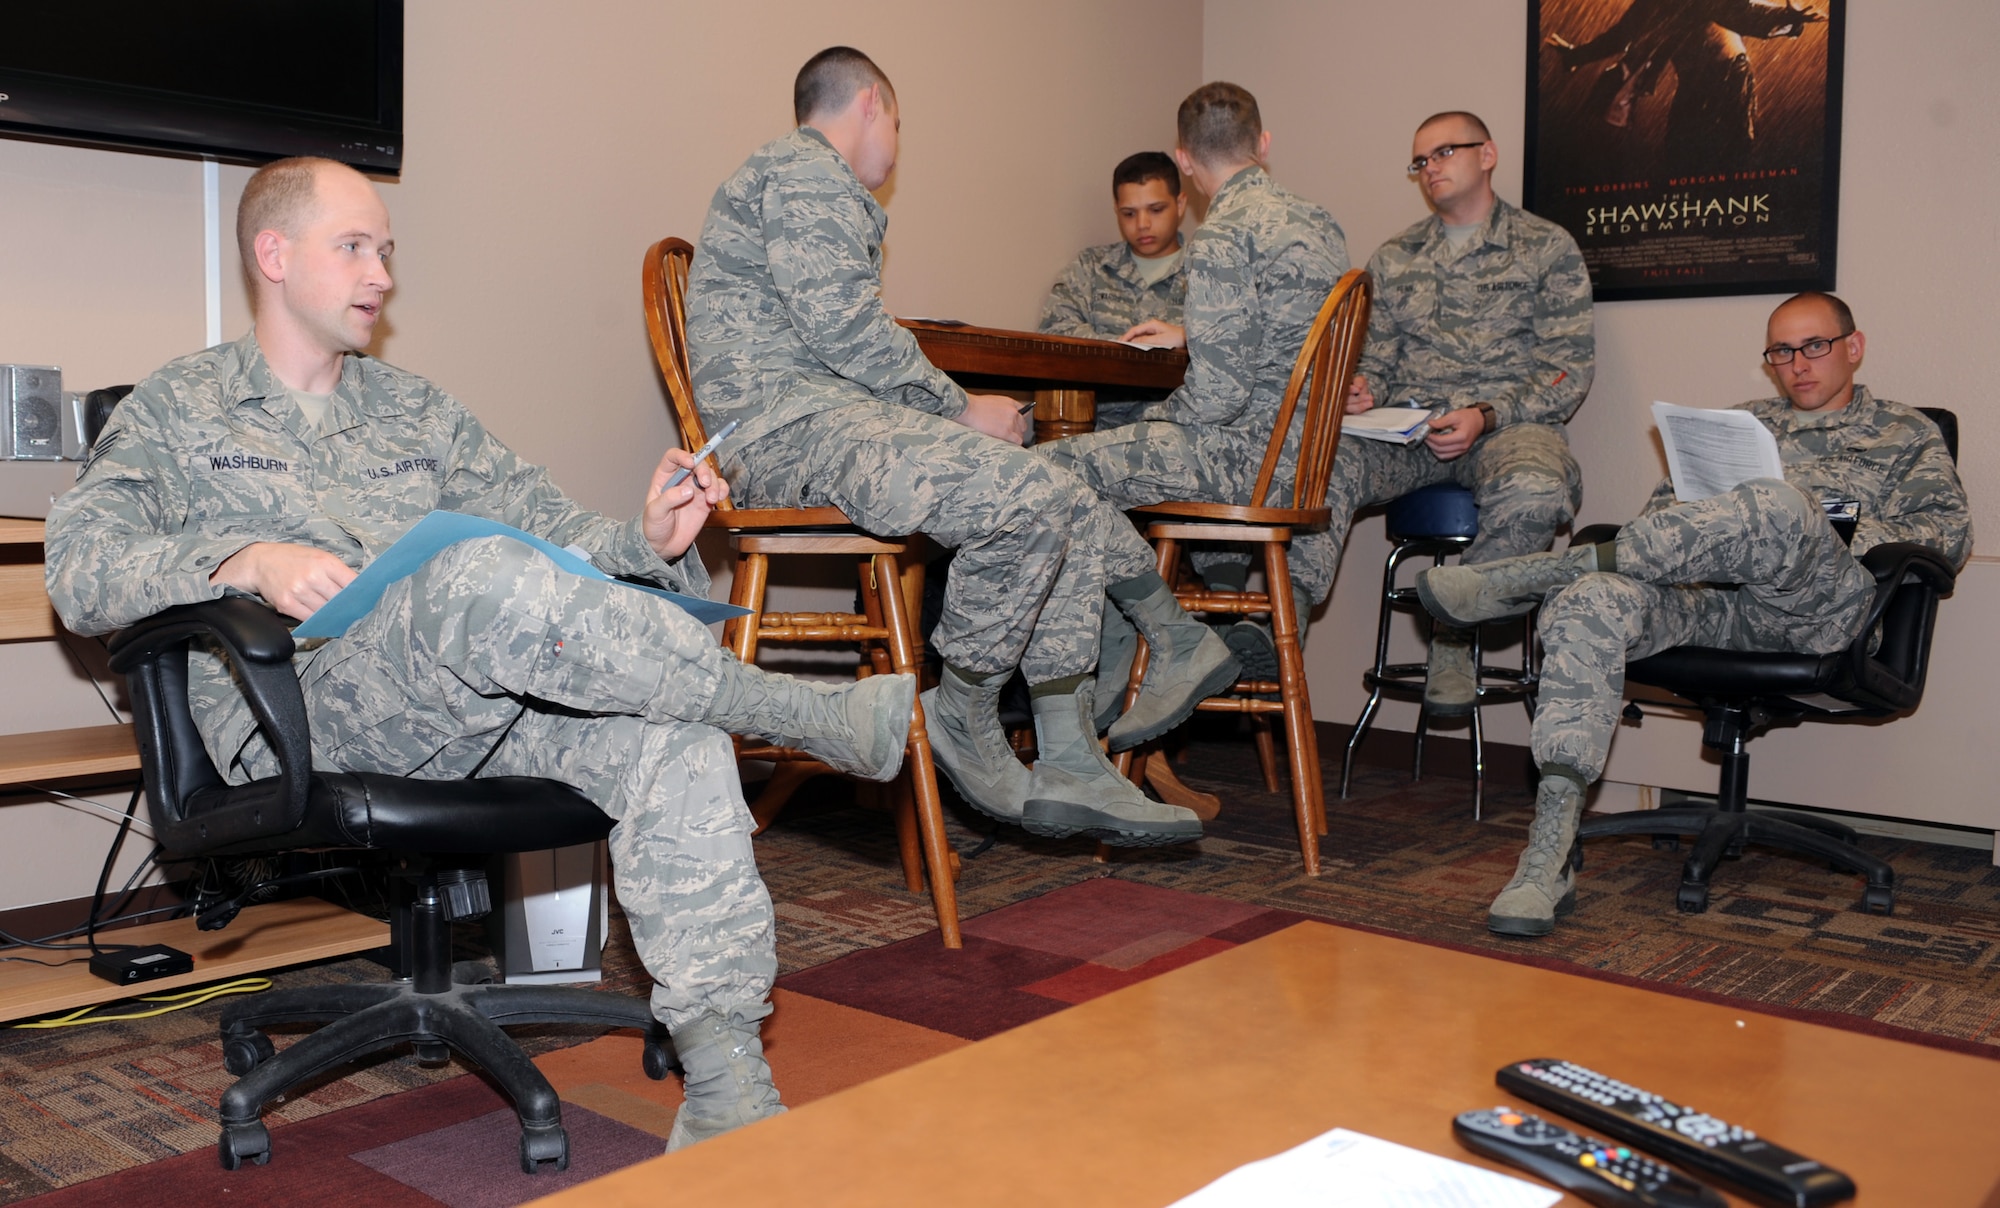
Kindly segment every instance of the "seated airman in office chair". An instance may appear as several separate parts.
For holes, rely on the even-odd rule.
[[[525,544],[498,537],[456,544],[391,589],[349,632],[296,655],[317,767],[430,778],[531,775],[566,782],[618,822],[609,837],[618,893],[654,987],[651,1004],[685,1066],[687,1099],[670,1136],[671,1149],[783,1110],[758,1039],[777,965],[771,902],[751,854],[751,823],[726,730],[800,745],[843,771],[885,781],[898,771],[914,709],[915,677],[884,675],[833,688],[745,667],[679,607],[646,593],[570,575]],[[238,245],[255,287],[253,332],[170,364],[140,384],[108,421],[77,484],[50,512],[47,537],[48,591],[66,626],[87,636],[126,628],[168,607],[242,593],[296,619],[310,615],[433,508],[481,515],[587,551],[600,568],[705,596],[708,575],[687,549],[728,486],[678,448],[665,454],[638,518],[622,522],[583,509],[490,434],[461,404],[423,379],[365,355],[391,283],[386,266],[393,244],[387,210],[367,178],[331,160],[289,159],[264,167],[248,182],[238,213]],[[193,715],[214,764],[235,784],[275,774],[277,766],[223,656],[199,646],[188,658]],[[686,483],[666,487],[677,467],[694,470]]]
[[[1787,300],[1771,314],[1763,355],[1783,396],[1742,404],[1776,436],[1785,469],[1784,479],[1754,479],[1698,502],[1677,504],[1670,481],[1661,483],[1640,515],[1609,542],[1421,573],[1417,587],[1427,609],[1442,621],[1465,626],[1542,607],[1539,629],[1546,653],[1530,745],[1542,776],[1528,844],[1513,878],[1491,905],[1487,924],[1496,934],[1546,935],[1576,901],[1571,856],[1587,787],[1602,775],[1620,712],[1626,664],[1674,646],[1691,645],[1737,650],[1826,654],[1846,649],[1860,637],[1878,586],[1857,558],[1874,546],[1905,541],[1934,551],[1957,568],[1973,547],[1968,503],[1946,443],[1933,422],[1909,406],[1876,398],[1853,380],[1866,346],[1847,305],[1830,294],[1807,292]],[[1842,541],[1822,504],[1838,500],[1859,503],[1851,544]]]

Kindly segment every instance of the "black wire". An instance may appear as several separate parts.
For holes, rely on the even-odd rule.
[[[78,669],[91,683],[97,694],[116,722],[123,723],[126,719],[122,716],[106,694],[101,683],[97,679],[68,640],[68,631],[59,627],[56,635]]]
[[[116,903],[108,908],[108,915],[115,917],[124,911],[137,891],[135,887],[143,875],[153,866],[164,852],[164,844],[156,843],[154,847],[137,865],[120,891],[120,895]]]
[[[50,950],[80,950],[88,948],[89,944],[67,944],[55,942],[81,933],[87,930],[85,924],[30,940],[0,930],[0,948],[12,946],[27,947]],[[100,927],[166,913],[181,912],[190,908],[191,903],[184,902],[101,919],[98,923]]]
[[[85,928],[87,945],[94,955],[103,951],[96,939],[96,931],[103,908],[110,875],[125,837],[130,830],[143,789],[141,785],[132,791],[124,817],[112,841],[98,878]],[[130,950],[137,945],[111,945],[114,950]]]

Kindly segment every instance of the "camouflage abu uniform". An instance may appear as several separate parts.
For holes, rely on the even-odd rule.
[[[711,431],[734,419],[740,426],[721,452],[732,483],[744,500],[756,506],[838,506],[863,528],[889,536],[921,532],[957,550],[941,620],[931,641],[950,664],[983,675],[1020,668],[1033,684],[1087,672],[1094,666],[1105,586],[1150,572],[1154,559],[1130,525],[1076,480],[1035,455],[952,422],[968,405],[965,392],[926,360],[912,335],[891,319],[878,296],[886,213],[820,131],[804,126],[760,149],[715,192],[691,269],[686,311],[695,398]]]
[[[1589,573],[1545,596],[1539,626],[1546,653],[1530,743],[1538,764],[1571,767],[1589,782],[1601,776],[1621,706],[1626,662],[1678,645],[1822,654],[1844,649],[1857,637],[1875,591],[1874,579],[1855,559],[1877,544],[1908,541],[1929,547],[1957,566],[1973,547],[1968,503],[1949,454],[1935,426],[1915,409],[1874,397],[1858,384],[1848,407],[1835,411],[1799,411],[1781,397],[1743,404],[1775,434],[1785,468],[1785,480],[1755,480],[1696,504],[1675,504],[1670,483],[1662,482],[1638,519],[1621,529],[1616,545],[1616,573]],[[1841,541],[1819,507],[1822,499],[1858,499],[1861,511],[1851,547]]]
[[[1495,197],[1492,211],[1461,252],[1453,253],[1441,219],[1432,214],[1382,245],[1368,264],[1376,286],[1369,330],[1359,368],[1379,404],[1463,408],[1486,402],[1493,406],[1495,427],[1458,458],[1442,462],[1422,443],[1406,447],[1362,439],[1343,440],[1338,450],[1328,495],[1336,562],[1355,511],[1443,481],[1471,488],[1480,509],[1479,534],[1463,558],[1468,564],[1544,550],[1580,504],[1581,473],[1561,428],[1588,394],[1595,365],[1591,290],[1584,262],[1573,238],[1561,228]]]
[[[1156,319],[1180,326],[1187,289],[1186,255],[1173,271],[1149,285],[1142,280],[1130,245],[1122,241],[1087,248],[1066,268],[1047,296],[1038,326],[1040,332],[1067,336],[1116,340],[1138,323]]]
[[[1349,264],[1342,231],[1326,211],[1278,186],[1261,167],[1251,166],[1233,175],[1214,197],[1205,222],[1187,243],[1185,270],[1188,280],[1185,314],[1190,363],[1184,384],[1138,423],[1036,446],[1054,462],[1075,471],[1105,497],[1126,508],[1175,498],[1244,504],[1257,476],[1290,374],[1311,323]],[[1323,534],[1305,534],[1293,542],[1293,570],[1300,585],[1321,597],[1332,584]],[[1296,417],[1268,502],[1289,498],[1303,413]]]
[[[1185,244],[1176,245],[1180,260],[1167,275],[1148,285],[1141,279],[1137,263],[1128,243],[1122,242],[1086,248],[1062,274],[1047,297],[1037,329],[1042,332],[1073,337],[1115,340],[1141,322],[1156,319],[1179,326],[1182,322],[1186,285]],[[1163,396],[1157,391],[1101,386],[1096,393],[1094,427],[1099,430],[1125,425],[1143,418],[1148,405]]]
[[[619,897],[655,986],[653,1011],[672,1028],[708,1010],[746,1022],[764,1017],[776,964],[771,904],[755,867],[730,741],[719,730],[695,722],[714,693],[725,653],[686,612],[649,594],[569,576],[520,543],[496,537],[453,546],[389,592],[348,634],[301,651],[294,662],[306,694],[315,761],[329,767],[421,776],[532,775],[567,781],[619,821],[610,836]],[[117,407],[76,487],[58,500],[47,525],[47,589],[66,625],[83,635],[112,632],[169,606],[222,596],[209,574],[245,545],[266,541],[317,547],[360,569],[433,508],[483,515],[590,552],[599,567],[705,595],[708,577],[697,559],[662,562],[634,521],[616,521],[582,509],[493,437],[456,401],[422,379],[361,355],[346,356],[322,426],[311,428],[263,358],[253,336],[169,363]],[[190,692],[197,721],[216,764],[236,783],[277,770],[219,653],[190,651]],[[524,697],[563,708],[524,707]]]

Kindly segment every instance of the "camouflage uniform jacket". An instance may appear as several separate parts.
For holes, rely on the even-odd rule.
[[[1441,218],[1431,215],[1382,245],[1369,262],[1375,289],[1369,331],[1359,369],[1380,405],[1472,406],[1481,401],[1493,404],[1495,428],[1514,423],[1560,424],[1568,420],[1589,392],[1594,370],[1592,295],[1586,266],[1576,243],[1566,230],[1497,198],[1486,222],[1454,259]]]
[[[1781,397],[1752,401],[1734,409],[1749,410],[1774,433],[1785,469],[1785,479],[1812,500],[1857,500],[1861,508],[1849,550],[1857,557],[1875,545],[1908,541],[1931,549],[1961,568],[1973,548],[1970,507],[1950,453],[1934,423],[1914,408],[1888,400],[1876,400],[1865,386],[1856,385],[1850,405],[1837,411],[1801,411]],[[1641,513],[1653,513],[1676,502],[1670,480],[1662,480]]]
[[[1091,247],[1080,253],[1056,282],[1046,300],[1037,329],[1042,332],[1067,336],[1116,340],[1138,323],[1155,319],[1181,325],[1187,278],[1185,254],[1172,272],[1148,286],[1141,278],[1129,244],[1122,242]]]
[[[218,598],[226,591],[209,576],[226,558],[256,541],[319,547],[360,570],[432,509],[457,511],[496,519],[562,545],[580,545],[604,571],[661,581],[689,594],[706,595],[709,581],[698,557],[667,564],[646,542],[637,519],[620,522],[583,509],[560,492],[543,469],[518,458],[457,401],[420,377],[362,355],[348,355],[319,431],[312,431],[263,356],[252,334],[174,361],[144,380],[114,411],[75,487],[58,499],[47,522],[45,578],[54,607],[70,630],[91,636],[120,629],[173,605]],[[219,767],[227,769],[255,727],[219,653],[190,658],[193,711]],[[294,665],[302,675],[323,645],[299,654]]]
[[[1204,223],[1188,241],[1185,268],[1188,280],[1185,321],[1190,362],[1183,385],[1148,413],[1229,443],[1237,461],[1261,459],[1297,356],[1314,319],[1349,264],[1343,232],[1326,210],[1280,187],[1258,166],[1238,172],[1215,193]],[[1303,410],[1295,418],[1292,444],[1303,427]]]
[[[696,401],[711,433],[732,419],[741,426],[723,449],[723,462],[758,438],[806,415],[873,398],[954,419],[967,406],[966,392],[927,361],[910,332],[894,322],[879,297],[887,214],[821,132],[802,126],[761,148],[719,187],[712,200],[690,271],[687,312],[690,365]]]

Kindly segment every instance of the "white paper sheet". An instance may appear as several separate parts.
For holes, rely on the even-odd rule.
[[[1412,444],[1428,433],[1428,421],[1438,413],[1430,408],[1376,407],[1362,413],[1344,416],[1342,423],[1342,432],[1356,437],[1404,445]]]
[[[1562,1198],[1560,1191],[1344,1129],[1336,1129],[1278,1155],[1240,1167],[1175,1204],[1172,1208],[1537,1208],[1549,1208]]]
[[[1773,434],[1751,413],[1741,410],[1702,410],[1656,401],[1651,408],[1660,433],[1676,498],[1689,504],[1729,490],[1745,481],[1758,478],[1784,478],[1783,463]]]

